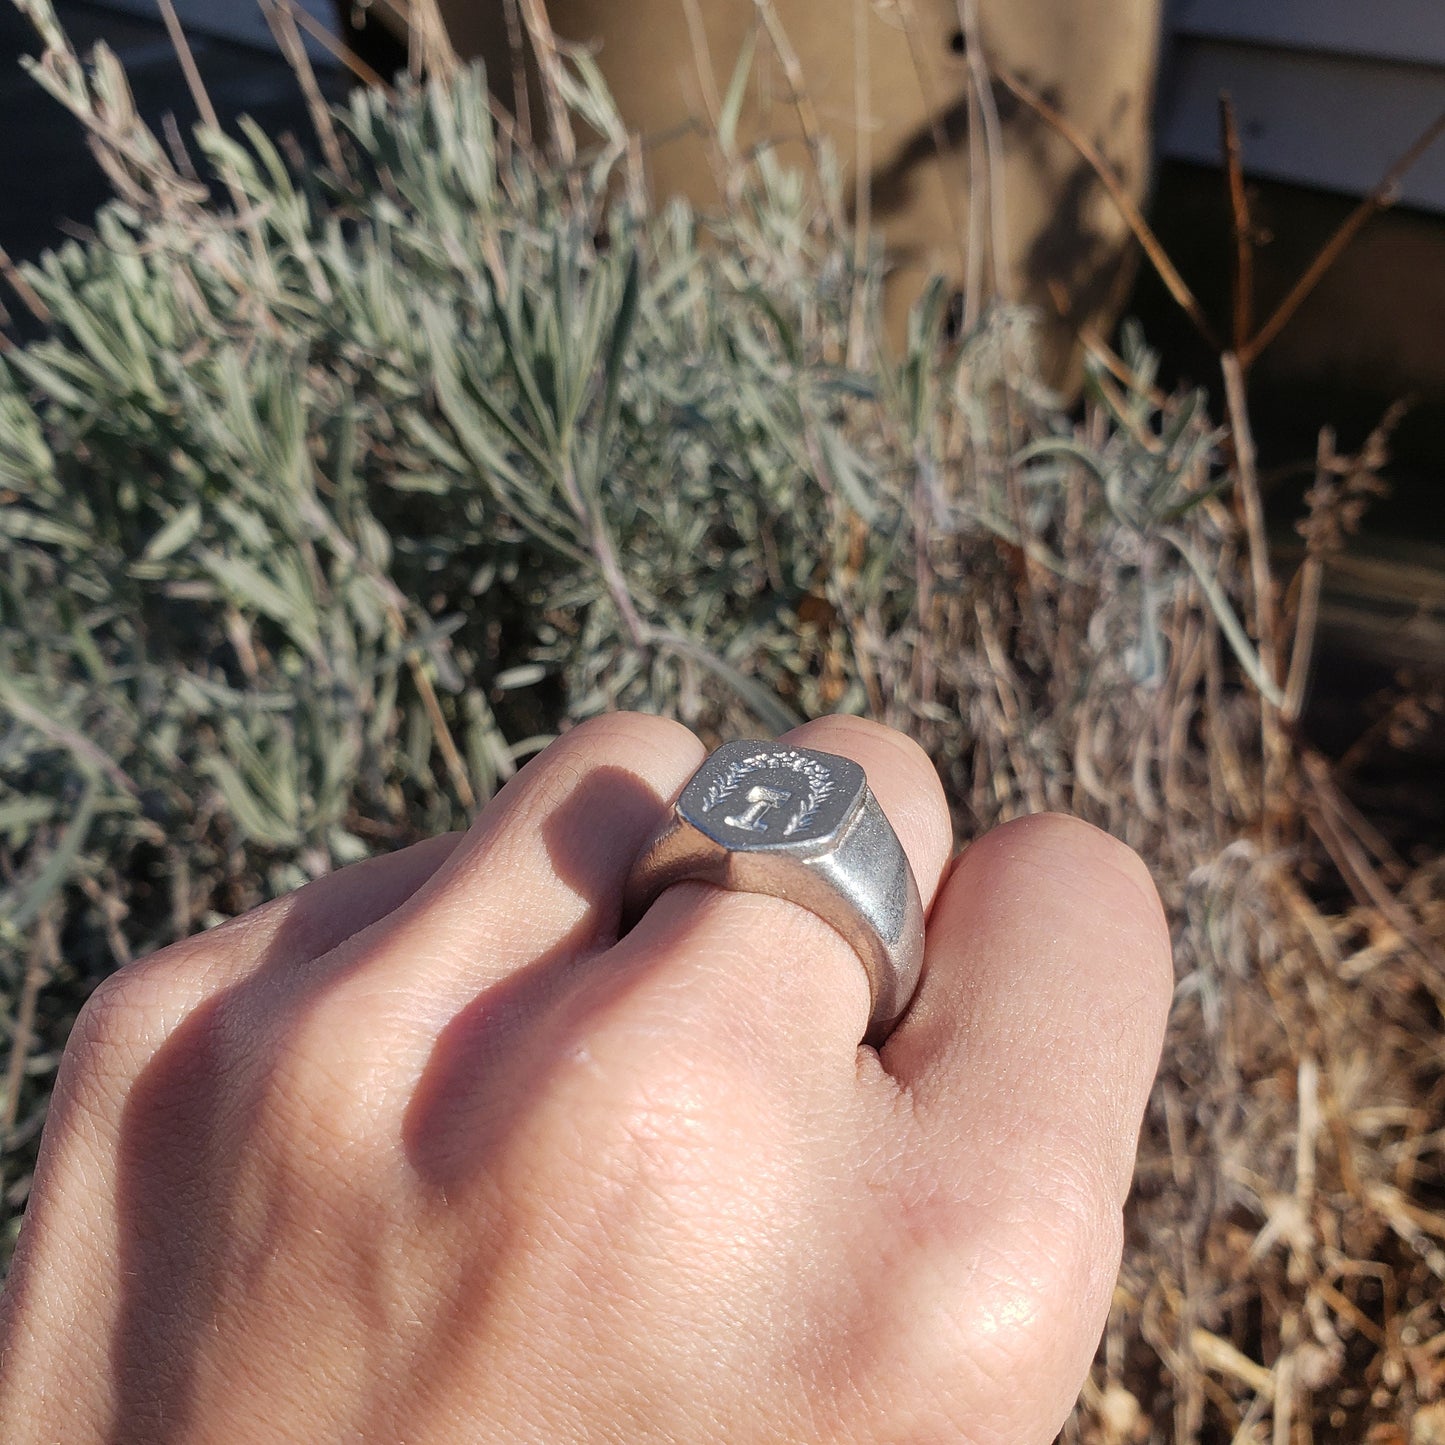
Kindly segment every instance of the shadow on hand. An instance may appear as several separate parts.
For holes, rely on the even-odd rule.
[[[263,1126],[261,1106],[295,1030],[336,985],[375,960],[375,950],[357,948],[344,963],[332,955],[371,922],[329,915],[318,924],[314,908],[298,907],[289,915],[250,975],[202,1003],[180,1024],[138,1075],[123,1107],[116,1188],[122,1297],[110,1353],[117,1398],[109,1445],[168,1445],[189,1438],[195,1429],[199,1367],[204,1354],[226,1346],[214,1333],[221,1312],[247,1290],[242,1262],[272,1254],[240,1220],[249,1148]],[[598,768],[577,784],[541,825],[555,875],[591,901],[577,924],[528,964],[478,993],[443,1030],[402,1118],[407,1156],[423,1180],[441,1190],[462,1166],[474,1172],[524,1109],[554,1059],[529,1051],[538,1017],[582,996],[574,985],[589,974],[586,964],[616,940],[622,875],[664,813],[665,802],[635,774],[616,768]],[[395,909],[485,841],[499,817],[494,803],[441,867],[375,917],[382,947],[387,923]],[[569,1030],[581,1030],[611,988],[583,990],[590,1004],[570,1011]],[[256,1379],[258,1418],[266,1409],[267,1380]],[[512,880],[483,879],[478,887],[516,886]]]

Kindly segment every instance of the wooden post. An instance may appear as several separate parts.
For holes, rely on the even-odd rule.
[[[1131,277],[1133,248],[1116,208],[1082,159],[989,77],[997,65],[1021,76],[1090,136],[1137,198],[1148,179],[1161,0],[869,0],[861,22],[838,0],[548,0],[547,11],[559,37],[590,43],[628,123],[644,135],[649,178],[657,193],[684,195],[703,207],[719,200],[708,138],[740,54],[753,48],[754,74],[739,123],[739,146],[773,140],[790,160],[809,165],[811,145],[824,138],[854,174],[863,163],[871,222],[881,227],[895,265],[888,301],[889,328],[895,339],[927,276],[941,271],[963,291],[970,273],[982,274],[988,293],[1033,303],[1052,323],[1046,334],[1047,361],[1054,380],[1071,385],[1080,375],[1072,337],[1077,326],[1108,330]],[[506,0],[439,0],[459,49],[485,59],[497,93],[511,95],[513,71]],[[847,186],[851,207],[860,188]]]

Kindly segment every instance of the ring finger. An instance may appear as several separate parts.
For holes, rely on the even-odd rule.
[[[633,861],[705,754],[698,739],[678,723],[620,713],[583,724],[539,756],[501,793],[444,867],[381,925],[339,949],[334,968],[349,975],[319,1025],[332,1037],[369,1038],[386,1028],[389,1057],[399,1062],[409,1048],[420,1068],[439,1032],[464,1008],[481,1005],[492,1036],[498,1019],[540,1009],[575,977],[578,963],[608,980],[655,978],[659,1028],[680,1033],[690,1020],[714,1035],[734,1035],[740,1048],[764,1039],[771,1054],[803,1041],[850,1069],[870,1008],[867,976],[848,942],[816,916],[787,901],[690,882],[669,887],[622,943],[616,943],[623,887]],[[892,729],[847,716],[815,720],[784,737],[788,743],[849,757],[860,765],[907,852],[927,910],[951,850],[951,824],[937,775],[922,750]]]

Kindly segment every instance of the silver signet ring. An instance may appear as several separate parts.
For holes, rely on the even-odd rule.
[[[773,895],[801,906],[830,924],[856,951],[868,976],[872,1005],[865,1043],[880,1044],[908,1008],[920,978],[924,949],[924,917],[919,891],[903,848],[856,762],[831,754],[763,742],[743,741],[725,745],[712,754],[682,790],[667,821],[640,854],[623,893],[623,933],[633,926],[664,889],[683,880],[703,880],[728,890]]]

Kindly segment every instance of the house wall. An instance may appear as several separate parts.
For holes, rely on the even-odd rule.
[[[1134,247],[1126,223],[1085,161],[1001,88],[995,87],[1000,120],[988,185],[975,183],[988,147],[983,134],[970,138],[969,78],[957,0],[775,0],[770,13],[787,38],[818,129],[850,172],[848,195],[860,174],[867,178],[871,221],[883,235],[891,260],[885,304],[889,334],[901,341],[910,308],[927,278],[940,273],[962,292],[973,269],[988,265],[1003,296],[1033,303],[1041,315],[1045,369],[1066,390],[1083,379],[1073,339],[1077,325],[1108,332],[1133,276]],[[642,135],[648,176],[659,195],[682,194],[704,208],[719,204],[709,116],[742,55],[753,59],[737,131],[741,146],[771,143],[793,164],[807,163],[801,112],[792,102],[791,84],[750,0],[707,0],[690,15],[682,0],[548,0],[549,18],[563,39],[590,44],[628,125]],[[1137,199],[1146,192],[1152,148],[1152,118],[1161,0],[979,0],[980,27],[984,52],[1046,96],[1095,142]],[[440,0],[442,12],[463,54],[482,56],[505,102],[513,67],[503,0]]]
[[[1445,5],[1439,0],[1178,0],[1170,13],[1171,46],[1161,91],[1159,145],[1162,156],[1216,164],[1220,155],[1219,94],[1228,91],[1237,109],[1247,168],[1254,175],[1354,194],[1366,194],[1445,108]],[[1445,142],[1443,138],[1427,152],[1405,178],[1399,194],[1403,204],[1445,213]]]
[[[267,21],[256,0],[173,0],[176,13],[185,28],[204,34],[270,48],[274,43]],[[338,29],[335,0],[293,0],[299,7],[333,32]],[[98,0],[103,7],[154,20],[161,14],[156,0]],[[318,58],[327,53],[312,40],[311,47]]]

